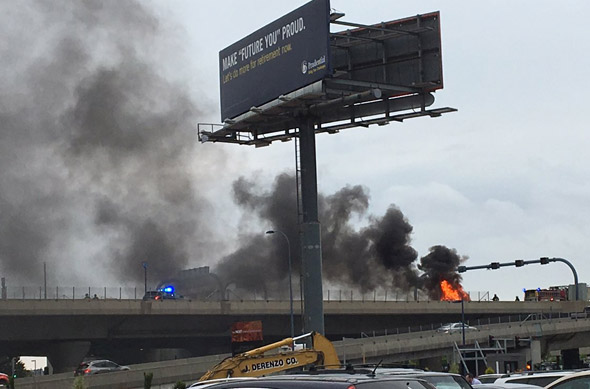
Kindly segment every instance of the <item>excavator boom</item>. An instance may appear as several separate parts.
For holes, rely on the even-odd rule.
[[[295,368],[307,366],[313,364],[336,368],[340,366],[340,362],[333,346],[331,342],[319,333],[314,332],[295,338],[287,338],[281,341],[265,346],[231,357],[226,358],[215,366],[199,379],[201,381],[221,378],[234,377],[257,377]],[[282,351],[272,355],[265,356],[264,353],[287,345],[292,346],[296,340],[311,336],[313,348],[296,350]]]

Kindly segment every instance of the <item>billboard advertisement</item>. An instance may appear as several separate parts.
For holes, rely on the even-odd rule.
[[[330,71],[329,25],[330,9],[329,0],[313,0],[219,52],[219,64],[221,107],[221,120],[230,119],[248,111],[252,106],[259,106],[280,96],[324,78]]]

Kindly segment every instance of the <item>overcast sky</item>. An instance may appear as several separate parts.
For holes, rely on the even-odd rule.
[[[40,285],[43,263],[47,263],[51,285],[113,285],[113,280],[132,283],[143,280],[141,260],[151,254],[152,277],[165,272],[168,261],[187,267],[212,265],[239,246],[239,232],[262,233],[273,226],[251,224],[234,204],[231,183],[242,175],[269,189],[278,174],[296,169],[293,141],[259,148],[226,144],[196,144],[196,122],[219,123],[218,51],[300,6],[307,1],[243,1],[147,0],[140,2],[0,2],[0,34],[6,37],[0,44],[0,131],[0,272],[13,285]],[[459,111],[436,118],[417,118],[381,127],[349,129],[334,135],[317,135],[318,191],[329,195],[348,185],[363,185],[370,194],[369,215],[382,216],[391,204],[398,206],[413,227],[412,244],[422,258],[434,245],[445,245],[468,257],[467,266],[543,257],[561,257],[573,262],[581,282],[590,282],[590,263],[587,259],[590,212],[590,160],[585,103],[590,84],[590,32],[587,21],[590,5],[587,1],[449,1],[331,0],[331,7],[347,15],[342,20],[370,24],[436,11],[441,13],[444,89],[436,91],[434,107],[455,107]],[[570,284],[574,276],[565,264],[466,272],[462,284],[475,298],[488,292],[512,300],[522,289]],[[368,223],[367,217],[355,220],[359,228]]]
[[[347,14],[343,20],[369,24],[440,10],[443,52],[444,89],[437,92],[434,107],[452,106],[460,110],[435,119],[421,118],[386,126],[345,130],[338,135],[317,135],[318,190],[330,193],[347,184],[361,184],[370,189],[372,214],[382,215],[389,204],[397,204],[414,227],[413,245],[422,257],[432,245],[443,244],[468,257],[467,266],[524,259],[537,259],[542,256],[567,258],[576,267],[581,282],[590,282],[590,263],[588,256],[590,229],[590,157],[588,151],[590,143],[585,105],[590,84],[590,31],[587,27],[588,3],[584,1],[555,2],[551,1],[364,1],[331,0],[331,7]],[[188,39],[186,46],[194,73],[192,90],[202,98],[217,102],[219,97],[217,55],[220,50],[306,2],[302,1],[233,1],[200,3],[176,0],[154,5],[161,13],[167,13],[186,28]],[[573,274],[564,263],[464,273],[464,287],[473,294],[489,291],[509,300],[520,294],[522,289],[573,283]],[[276,172],[293,169],[293,143],[280,144],[261,149],[233,145],[205,144],[200,147],[224,149],[238,165],[245,157],[252,172],[262,171],[262,178],[270,179]],[[217,105],[202,121],[218,122],[219,109]]]

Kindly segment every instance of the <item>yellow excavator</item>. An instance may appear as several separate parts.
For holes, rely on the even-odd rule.
[[[202,376],[199,381],[233,377],[258,377],[295,368],[299,368],[311,365],[321,366],[335,369],[340,367],[340,362],[332,342],[316,331],[293,338],[289,338],[224,359]],[[295,342],[307,338],[311,338],[311,348],[294,349]],[[263,354],[272,350],[279,350],[272,354],[267,356]],[[278,349],[286,346],[290,347],[285,352]]]

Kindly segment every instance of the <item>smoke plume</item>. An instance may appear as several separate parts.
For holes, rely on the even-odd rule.
[[[211,220],[206,200],[199,192],[199,178],[190,168],[195,156],[202,163],[224,164],[221,152],[217,149],[218,158],[195,146],[194,122],[201,111],[182,86],[166,78],[165,69],[174,67],[174,57],[165,52],[174,38],[167,35],[165,27],[140,2],[74,1],[5,1],[0,19],[0,31],[4,42],[0,47],[0,64],[4,72],[0,96],[0,271],[13,282],[39,283],[44,261],[53,273],[60,273],[59,282],[95,282],[112,276],[118,281],[142,280],[142,263],[147,261],[152,277],[160,278],[185,267],[191,257],[205,257],[208,228],[202,220]]]
[[[417,288],[424,290],[432,298],[440,298],[440,282],[444,279],[454,284],[459,283],[461,278],[456,272],[457,265],[467,257],[459,257],[455,251],[442,246],[432,247],[429,254],[422,258],[418,267],[416,250],[411,247],[412,226],[400,210],[392,204],[382,217],[367,215],[369,196],[366,189],[361,186],[348,186],[331,195],[318,194],[322,239],[323,275],[325,280],[334,284],[355,288],[363,292],[384,288],[410,292]],[[246,227],[238,239],[241,243],[240,249],[223,259],[215,270],[227,285],[233,284],[239,288],[267,293],[283,289],[284,281],[288,275],[288,264],[285,260],[286,244],[284,237],[272,236],[278,241],[271,243],[259,231],[251,232]],[[252,225],[264,226],[284,232],[290,242],[294,272],[298,275],[301,264],[297,226],[296,192],[295,179],[292,175],[283,174],[277,177],[270,191],[266,191],[256,185],[254,181],[241,178],[234,182],[234,198],[237,204],[250,211],[246,217],[254,219]],[[361,228],[355,228],[355,221],[368,216],[368,224]]]
[[[195,164],[223,171],[226,162],[221,147],[197,147],[193,127],[210,103],[206,101],[193,102],[183,83],[173,81],[171,70],[180,62],[178,38],[139,1],[43,1],[25,0],[4,2],[0,16],[0,65],[3,70],[0,92],[0,273],[9,277],[9,285],[40,284],[44,262],[58,278],[49,283],[114,284],[143,280],[142,263],[147,263],[152,284],[188,267],[211,262],[220,241],[228,241],[227,236],[214,236],[215,211],[206,196],[213,169],[195,169]],[[417,265],[417,253],[411,246],[412,225],[394,204],[381,216],[368,215],[369,195],[362,186],[347,186],[332,195],[319,194],[319,202],[325,279],[332,283],[357,288],[363,292],[381,288],[411,289],[420,286],[434,292],[441,277],[459,283],[455,268],[462,259],[453,251],[437,245],[420,263],[424,277]],[[269,191],[242,177],[233,183],[233,199],[243,214],[234,252],[218,262],[215,272],[227,283],[249,290],[262,288],[266,293],[283,286],[289,265],[284,259],[286,241],[279,234],[265,236],[259,227],[281,231],[289,237],[295,275],[301,265],[295,180],[291,174],[278,175]],[[366,219],[364,227],[355,226]]]

